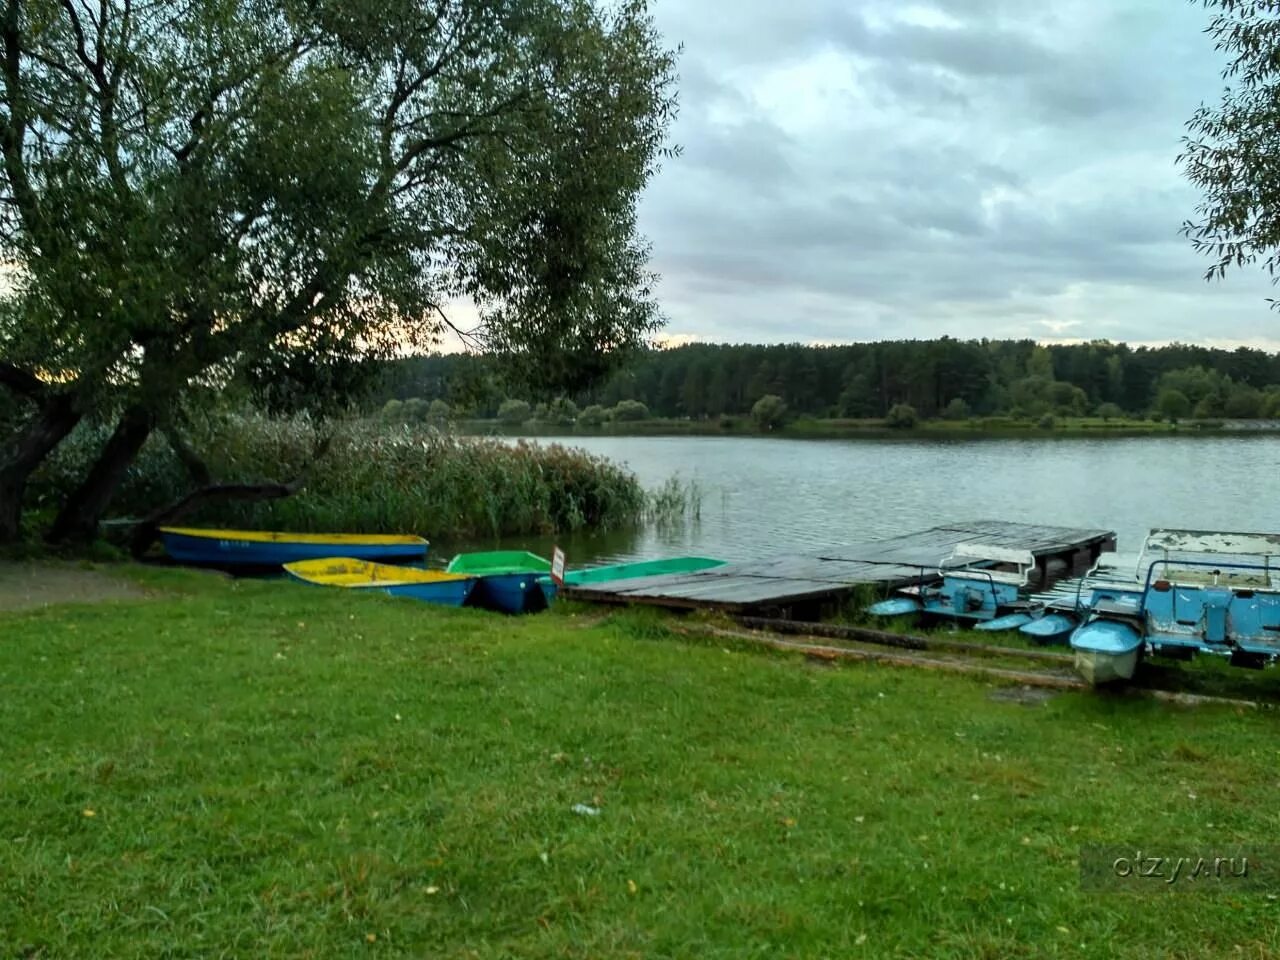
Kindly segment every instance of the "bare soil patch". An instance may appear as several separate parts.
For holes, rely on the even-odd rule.
[[[0,612],[39,608],[55,604],[74,603],[93,603],[110,600],[143,599],[151,595],[147,590],[122,578],[91,569],[39,564],[0,563]]]

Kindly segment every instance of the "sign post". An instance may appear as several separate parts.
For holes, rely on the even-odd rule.
[[[558,546],[554,546],[550,575],[553,582],[559,587],[564,587],[565,557],[564,551]]]

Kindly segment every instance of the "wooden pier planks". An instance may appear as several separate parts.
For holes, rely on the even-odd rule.
[[[837,598],[867,583],[885,589],[933,579],[940,564],[960,543],[980,542],[1029,551],[1037,558],[1062,557],[1075,566],[1079,555],[1088,557],[1114,547],[1115,535],[1112,531],[1020,524],[1001,521],[979,521],[949,524],[878,541],[827,548],[812,554],[790,554],[767,560],[733,564],[695,572],[565,587],[565,597],[608,603],[637,603],[680,608],[706,608],[736,612]]]

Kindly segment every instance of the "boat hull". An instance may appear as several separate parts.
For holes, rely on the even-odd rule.
[[[319,560],[307,560],[287,564],[284,569],[292,578],[309,585],[343,589],[355,594],[372,592],[448,606],[461,606],[467,602],[478,582],[475,577],[382,564],[369,563],[355,558],[326,558]]]
[[[677,557],[657,560],[621,563],[570,571],[564,575],[564,583],[571,586],[638,578],[696,572],[724,565],[727,561],[700,557]]]
[[[1003,632],[1017,630],[1033,621],[1033,617],[1024,611],[1003,616],[974,625],[973,630],[984,632]]]
[[[161,528],[161,541],[168,556],[180,564],[234,568],[239,567],[280,567],[290,563],[335,557],[348,557],[369,562],[387,561],[408,563],[425,561],[428,549],[427,541],[418,537],[369,536],[334,534],[314,534],[306,535],[253,531],[211,530],[203,531]]]
[[[502,574],[479,576],[470,600],[472,605],[497,612],[516,614],[534,612],[549,605],[545,592],[538,583],[540,573],[525,573]]]
[[[566,586],[589,586],[617,581],[690,573],[725,565],[726,561],[702,557],[677,557],[656,560],[628,562],[587,568],[566,572],[563,579]],[[553,602],[558,594],[558,588],[550,576],[540,576],[537,583],[548,606]]]
[[[518,614],[540,611],[547,607],[549,600],[537,580],[550,572],[550,561],[531,553],[516,551],[493,551],[459,554],[446,566],[448,572],[473,576],[478,581],[469,601],[471,605],[498,612]]]
[[[893,597],[868,606],[865,612],[872,616],[882,618],[904,617],[921,614],[924,605],[918,600],[907,597]]]
[[[1018,628],[1019,632],[1031,638],[1034,642],[1045,645],[1060,643],[1065,643],[1077,627],[1077,621],[1065,615],[1051,613],[1030,621]]]
[[[1071,638],[1075,668],[1088,683],[1095,685],[1127,680],[1133,677],[1142,650],[1143,640],[1137,629],[1129,623],[1116,620],[1097,619],[1087,623],[1074,632]]]
[[[1087,683],[1094,686],[1129,680],[1135,673],[1140,651],[1135,650],[1127,654],[1116,654],[1099,651],[1076,649],[1074,653],[1074,665],[1076,670]]]

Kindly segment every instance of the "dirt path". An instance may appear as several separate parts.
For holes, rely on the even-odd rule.
[[[0,612],[37,608],[60,603],[92,603],[106,600],[139,599],[150,595],[145,589],[121,578],[92,570],[65,566],[0,562]]]

